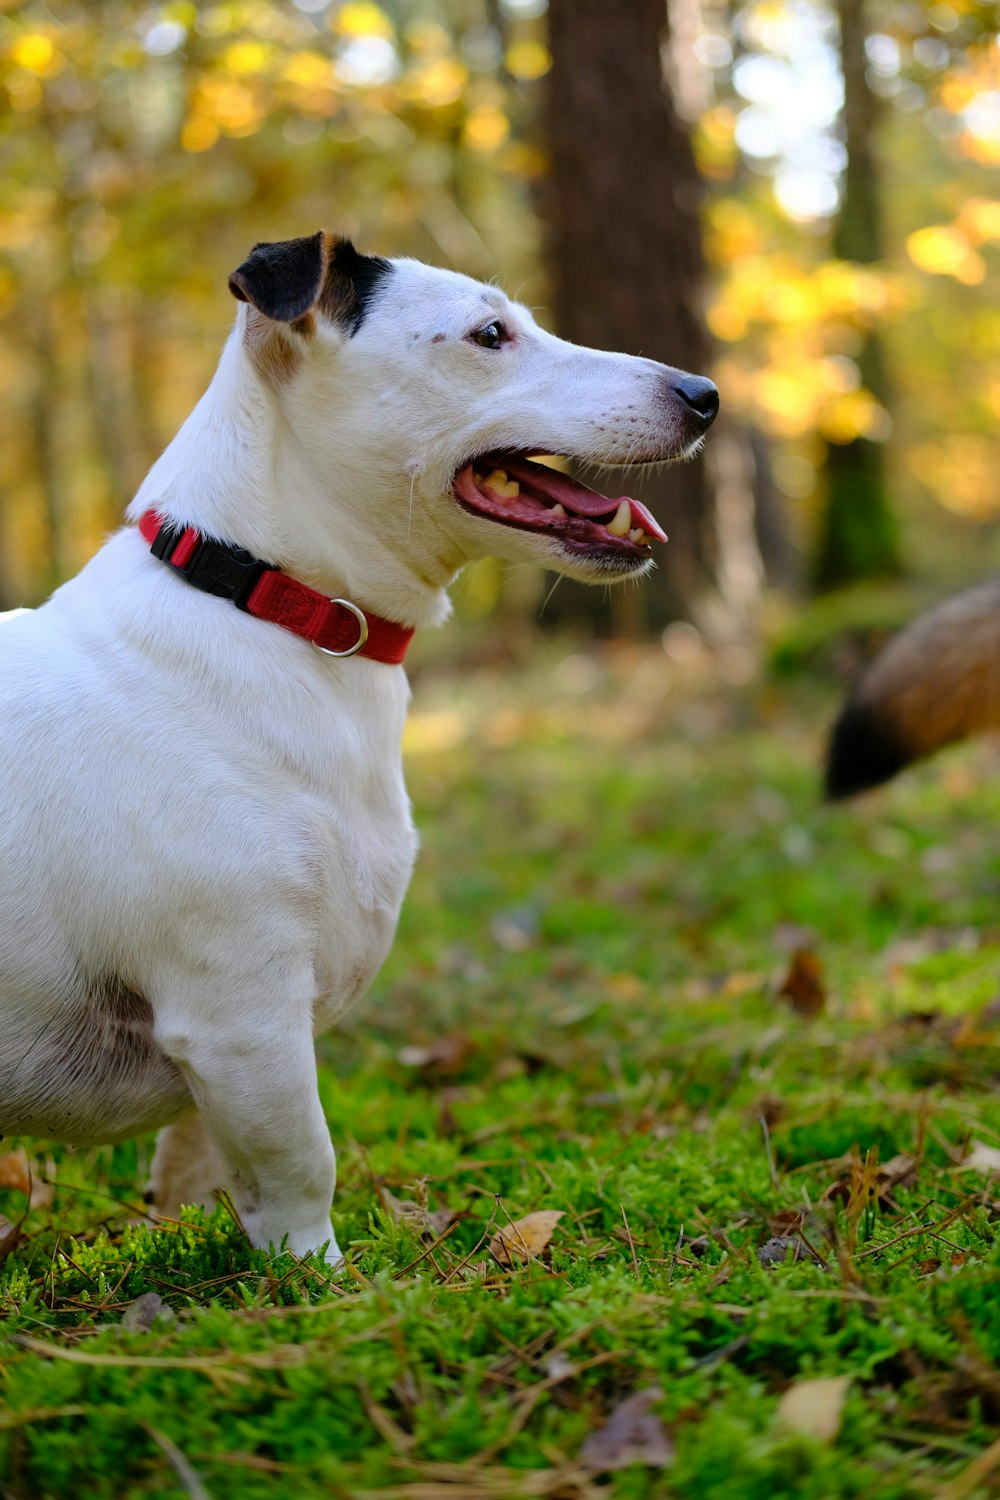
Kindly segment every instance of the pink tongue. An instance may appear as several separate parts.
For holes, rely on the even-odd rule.
[[[668,538],[647,508],[639,502],[629,497],[609,498],[570,478],[559,471],[524,459],[504,456],[502,466],[506,472],[531,492],[542,496],[552,504],[561,503],[567,511],[580,516],[591,518],[613,514],[617,510],[623,498],[627,500],[632,512],[632,526],[641,528],[651,537],[666,543]]]

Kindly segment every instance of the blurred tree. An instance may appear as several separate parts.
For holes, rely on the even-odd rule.
[[[668,15],[664,0],[631,0],[628,5],[610,6],[603,0],[549,0],[549,42],[552,58],[544,113],[552,171],[543,196],[549,232],[547,256],[557,331],[569,339],[596,347],[646,355],[701,374],[709,361],[709,341],[703,318],[704,269],[699,218],[700,183],[686,129],[667,90],[662,59],[667,42]],[[685,613],[714,579],[715,561],[712,484],[703,458],[627,480],[629,492],[649,504],[671,538],[668,546],[656,549],[659,572],[639,590],[604,595],[563,580],[545,611],[551,618],[595,621],[642,628]]]
[[[883,443],[859,432],[843,442],[828,442],[825,463],[826,490],[814,571],[817,586],[823,590],[871,577],[892,576],[901,572],[900,535],[890,504]],[[836,258],[868,266],[883,259],[881,191],[876,139],[879,103],[866,78],[866,21],[864,0],[837,0],[844,95],[842,118],[846,161],[840,207],[834,223],[832,249]],[[863,385],[885,410],[890,405],[883,339],[877,325],[864,330],[856,359]]]
[[[551,20],[558,72],[543,110],[550,58],[545,0],[66,0],[20,0],[0,7],[0,390],[6,437],[0,448],[0,606],[35,600],[97,547],[147,464],[183,419],[211,372],[232,313],[224,282],[252,242],[327,227],[353,233],[364,247],[442,263],[502,282],[532,306],[549,302],[536,213],[552,155],[549,261],[564,332],[704,370],[696,192],[686,139],[689,129],[706,195],[703,238],[712,291],[708,317],[724,414],[707,447],[712,479],[685,465],[652,481],[647,495],[673,538],[656,556],[664,571],[640,588],[581,600],[639,628],[714,583],[732,601],[735,562],[747,583],[752,537],[746,446],[724,440],[726,416],[757,432],[801,554],[815,554],[823,466],[881,443],[894,513],[906,517],[908,554],[937,562],[934,537],[982,536],[1000,511],[995,475],[1000,394],[1000,13],[994,0],[865,0],[864,81],[879,101],[881,260],[843,241],[827,252],[845,167],[837,0],[671,0],[671,99],[664,97],[658,42],[664,40],[665,0],[553,2]],[[531,616],[543,591],[539,576],[485,562],[456,594],[459,611]],[[892,424],[880,398],[879,364],[864,353],[877,330],[894,381]],[[871,225],[872,214],[849,214],[850,181],[841,221]],[[871,507],[865,507],[863,555],[871,556]],[[850,150],[852,179],[871,140]],[[546,618],[573,592],[561,584]]]

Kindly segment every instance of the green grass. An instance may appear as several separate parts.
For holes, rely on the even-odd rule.
[[[37,1202],[0,1187],[0,1212],[18,1226],[0,1272],[0,1496],[194,1496],[596,1500],[600,1497],[974,1497],[999,1493],[1000,1453],[985,1459],[1000,1417],[1000,1193],[988,1173],[960,1165],[973,1141],[1000,1147],[997,865],[1000,777],[988,747],[956,753],[860,805],[829,809],[817,801],[817,764],[836,693],[801,680],[733,689],[706,658],[680,667],[656,648],[561,658],[550,645],[525,669],[483,667],[460,681],[428,669],[418,681],[407,768],[425,846],[395,949],[373,992],[321,1046],[321,1092],[340,1159],[335,1221],[350,1263],[344,1276],[250,1250],[227,1210],[165,1230],[131,1227],[151,1142],[77,1153],[28,1142]],[[588,1468],[584,1444],[628,1395],[649,1387],[675,1455],[669,1467]],[[839,1434],[825,1441],[789,1427],[778,1408],[790,1385],[817,1376],[849,1377]],[[507,1221],[543,1208],[563,1212],[548,1252],[511,1271],[489,1256],[487,1238]],[[795,946],[810,949],[823,965],[825,1004],[811,1019],[778,994]],[[390,1206],[396,1199],[457,1215],[442,1237]],[[167,1313],[142,1332],[121,1320],[142,1294],[157,1293]],[[898,1155],[913,1158],[901,1182],[877,1171]]]

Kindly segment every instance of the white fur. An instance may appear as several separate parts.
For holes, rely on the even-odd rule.
[[[134,526],[127,526],[41,608],[4,619],[0,642],[0,1131],[96,1142],[166,1125],[154,1161],[154,1189],[163,1212],[209,1196],[224,1175],[253,1243],[340,1258],[330,1219],[336,1163],[317,1093],[313,1037],[368,986],[390,946],[416,848],[399,755],[409,693],[403,670],[359,657],[341,661],[188,585],[152,556]],[[508,448],[561,452],[610,464],[675,456],[693,446],[681,403],[667,395],[674,372],[651,361],[580,349],[549,335],[493,287],[402,259],[377,289],[362,325],[352,337],[320,317],[311,338],[274,324],[295,360],[291,379],[268,380],[248,352],[242,308],[210,388],[139,490],[129,518],[148,508],[249,549],[315,586],[408,625],[437,625],[448,613],[446,587],[468,560],[492,552],[594,578],[596,570],[550,537],[498,525],[464,511],[448,493],[454,471],[477,452]],[[500,350],[482,350],[467,335],[499,316],[515,336]]]

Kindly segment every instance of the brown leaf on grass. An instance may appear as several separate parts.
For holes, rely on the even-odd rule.
[[[539,1257],[548,1247],[556,1225],[563,1216],[563,1211],[539,1211],[527,1215],[499,1229],[490,1240],[489,1251],[502,1266],[511,1269],[516,1262],[525,1262]]]
[[[811,1378],[795,1382],[782,1395],[776,1411],[776,1421],[781,1425],[801,1435],[829,1443],[835,1439],[840,1429],[845,1399],[850,1382],[850,1376]]]
[[[396,1197],[383,1185],[379,1185],[378,1191],[384,1207],[396,1222],[407,1227],[427,1239],[437,1239],[459,1216],[456,1212],[446,1207],[433,1211],[429,1210],[425,1185],[421,1191],[422,1201],[403,1200]]]
[[[672,1464],[675,1456],[674,1444],[659,1417],[650,1409],[664,1397],[660,1387],[651,1387],[636,1392],[618,1405],[603,1426],[588,1436],[581,1449],[578,1460],[581,1466],[595,1473],[614,1471],[636,1463],[655,1468],[663,1468]]]
[[[918,1174],[921,1159],[907,1153],[899,1153],[878,1166],[868,1189],[875,1188],[879,1201],[884,1206],[895,1207],[891,1196],[897,1188],[912,1185]],[[863,1188],[863,1176],[868,1169],[860,1156],[855,1151],[842,1158],[840,1164],[843,1169],[840,1174],[823,1192],[821,1202],[828,1203],[833,1200],[850,1201],[855,1192]]]
[[[892,1190],[900,1186],[911,1186],[916,1179],[920,1164],[920,1158],[907,1153],[898,1153],[883,1164],[878,1165],[878,1189],[880,1197],[890,1194]]]
[[[771,1237],[793,1237],[802,1240],[807,1250],[811,1249],[820,1260],[823,1248],[833,1242],[835,1237],[834,1216],[829,1206],[820,1204],[817,1208],[809,1210],[805,1208],[778,1210],[768,1216],[768,1227]]]
[[[43,1181],[23,1148],[0,1155],[0,1189],[6,1188],[22,1193],[29,1199],[29,1207],[47,1207],[52,1201],[54,1190],[50,1183]]]
[[[802,1017],[811,1018],[821,1013],[824,1008],[827,996],[821,960],[814,952],[805,948],[798,948],[792,954],[789,969],[777,992],[779,998],[786,999],[794,1012]]]
[[[466,1036],[459,1033],[448,1033],[437,1038],[426,1046],[413,1045],[402,1048],[397,1054],[398,1061],[407,1067],[416,1069],[428,1077],[443,1077],[454,1076],[462,1070],[474,1050],[473,1042]]]
[[[31,1175],[26,1151],[22,1148],[0,1156],[0,1188],[14,1189],[28,1196],[31,1184]]]

